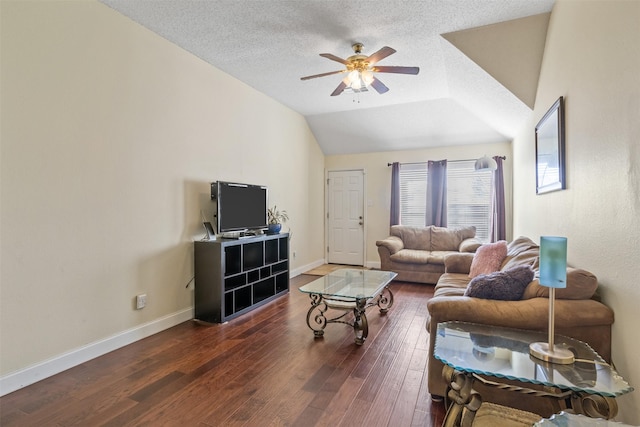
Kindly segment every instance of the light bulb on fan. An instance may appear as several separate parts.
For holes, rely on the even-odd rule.
[[[361,78],[364,83],[364,85],[368,87],[373,81],[374,79],[373,72],[369,70],[363,70],[361,73]]]
[[[348,77],[349,83],[349,87],[353,89],[359,89],[362,85],[360,77],[360,74],[358,70],[354,70],[349,73]]]
[[[355,90],[360,90],[368,86],[372,83],[374,78],[373,73],[369,70],[365,70],[360,71],[358,70],[354,70],[349,73],[348,76],[349,87]]]

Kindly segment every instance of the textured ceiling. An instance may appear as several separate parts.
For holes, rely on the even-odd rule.
[[[100,0],[100,1],[218,68],[304,115],[325,154],[337,154],[413,149],[425,147],[510,141],[531,112],[528,100],[522,101],[503,85],[459,50],[442,35],[550,12],[555,0],[391,0],[270,0]],[[398,52],[380,61],[379,65],[419,66],[419,75],[376,74],[391,89],[383,96],[372,90],[366,93],[329,96],[344,75],[335,75],[304,81],[299,77],[343,69],[341,64],[319,56],[322,52],[345,58],[353,54],[351,46],[354,42],[364,43],[363,54],[371,54],[384,46],[393,47]],[[472,33],[471,39],[482,45],[482,34]],[[491,50],[491,46],[474,46],[480,52]],[[523,45],[519,52],[525,54],[532,50]],[[495,56],[489,55],[487,62],[496,63]],[[535,88],[524,91],[535,94]],[[504,48],[497,42],[497,51]]]

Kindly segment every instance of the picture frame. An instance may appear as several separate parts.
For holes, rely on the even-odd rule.
[[[536,193],[541,194],[566,189],[565,162],[565,121],[564,100],[562,95],[551,107],[545,114],[535,127],[536,180]]]

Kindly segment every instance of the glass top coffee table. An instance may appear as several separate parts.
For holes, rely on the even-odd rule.
[[[487,385],[536,396],[552,397],[562,401],[562,405],[591,417],[611,419],[618,412],[615,397],[633,391],[632,387],[586,343],[572,338],[556,335],[556,345],[570,350],[575,356],[575,362],[567,365],[546,362],[529,355],[529,344],[533,342],[546,342],[547,333],[460,322],[447,322],[438,324],[434,352],[434,356],[445,364],[443,376],[451,382],[451,390],[471,389],[474,381],[479,381]],[[486,376],[548,387],[557,392],[550,393],[525,387],[513,386],[507,384],[488,380]],[[452,418],[458,418],[463,410],[452,406]],[[474,406],[472,402],[467,402],[463,405]]]
[[[301,292],[309,294],[311,301],[311,307],[307,314],[307,324],[314,333],[314,337],[322,337],[327,323],[343,323],[353,327],[355,334],[355,343],[362,346],[368,335],[368,325],[366,315],[366,309],[372,306],[378,306],[381,313],[385,314],[393,304],[393,295],[388,285],[398,275],[394,272],[375,270],[365,270],[344,268],[335,271],[299,288]],[[334,309],[339,311],[334,317],[328,318],[325,314],[330,309]],[[353,319],[349,316],[353,312]]]

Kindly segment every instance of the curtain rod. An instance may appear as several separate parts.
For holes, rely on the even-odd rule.
[[[474,161],[478,159],[461,159],[459,160],[452,160],[449,162],[455,162],[470,161]],[[408,165],[415,164],[420,164],[427,163],[427,161],[423,161],[425,162],[417,162],[399,163],[402,164]],[[506,156],[497,156],[504,160],[506,160]],[[393,165],[393,163],[388,163],[387,165],[388,167]]]

